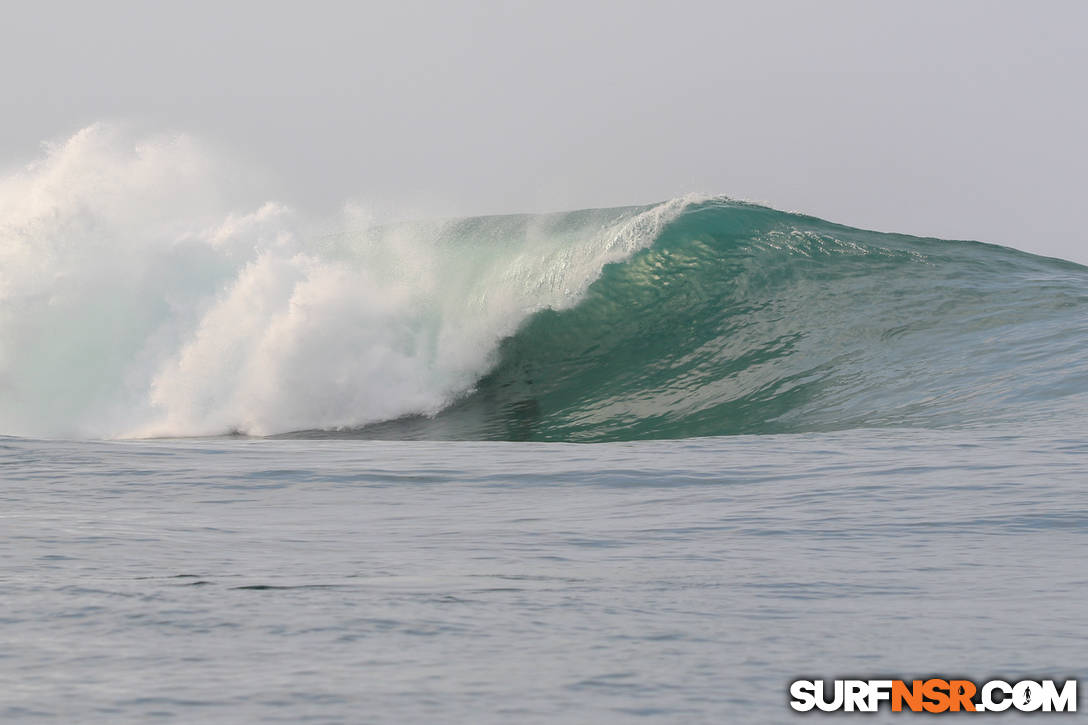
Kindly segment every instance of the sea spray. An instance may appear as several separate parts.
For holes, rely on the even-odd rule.
[[[435,415],[417,415],[335,434],[396,438],[444,438],[591,442],[740,434],[793,433],[880,427],[937,428],[1077,419],[1088,403],[1088,269],[1072,263],[1038,257],[997,246],[874,233],[724,199],[689,204],[653,241],[621,264],[608,265],[575,306],[536,312],[500,344],[497,361],[469,393]]]
[[[85,129],[0,183],[0,432],[19,435],[150,436],[219,434],[233,431],[256,434],[359,425],[410,414],[434,414],[467,390],[491,366],[496,345],[538,309],[563,309],[576,303],[604,266],[649,245],[694,198],[632,208],[353,227],[347,217],[340,233],[319,235],[287,205],[271,202],[235,209],[238,173],[184,135],[136,139],[115,127],[100,125]]]

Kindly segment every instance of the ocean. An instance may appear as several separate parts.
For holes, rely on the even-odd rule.
[[[217,217],[191,198],[145,183],[182,142],[119,157],[94,129],[75,137],[5,191],[0,251],[0,717],[5,722],[784,722],[805,717],[789,709],[788,683],[800,679],[960,676],[973,681],[1084,677],[1088,542],[1088,268],[992,245],[871,232],[722,197],[686,197],[639,207],[325,228],[320,234],[280,204]],[[88,180],[78,164],[90,157],[99,174]]]
[[[966,431],[880,430],[718,437],[602,444],[209,439],[124,442],[0,441],[3,585],[0,595],[0,717],[5,722],[270,722],[357,723],[448,722],[708,722],[773,723],[806,719],[788,707],[787,683],[799,678],[962,675],[974,680],[1084,677],[1088,438],[1079,430],[1043,428]]]

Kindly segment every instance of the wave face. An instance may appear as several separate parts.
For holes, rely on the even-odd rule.
[[[186,436],[238,432],[261,435],[301,429],[355,426],[414,413],[436,413],[466,390],[488,369],[495,346],[533,312],[574,305],[604,266],[649,245],[686,201],[632,208],[374,226],[363,213],[348,208],[340,219],[311,222],[281,203],[245,205],[248,177],[187,136],[136,137],[117,127],[98,125],[81,131],[27,167],[0,178],[0,434],[60,436]]]
[[[800,432],[888,426],[930,428],[1077,418],[1088,402],[1088,268],[986,244],[936,240],[865,231],[726,199],[692,202],[659,233],[652,245],[623,263],[607,266],[576,307],[540,311],[501,343],[494,366],[466,396],[434,417],[415,416],[356,431],[366,437],[595,441]]]
[[[598,441],[891,426],[936,427],[1051,416],[1059,409],[1082,409],[1088,385],[1088,268],[998,247],[866,232],[722,198],[684,198],[641,207],[376,225],[355,211],[316,225],[281,203],[243,205],[233,185],[242,177],[185,136],[134,139],[115,128],[96,125],[51,148],[41,160],[0,180],[0,434],[115,437],[224,434]]]

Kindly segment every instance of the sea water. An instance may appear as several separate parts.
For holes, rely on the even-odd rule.
[[[624,208],[375,224],[356,210],[319,224],[284,203],[238,204],[219,161],[186,136],[136,140],[100,124],[82,131],[0,182],[0,719],[16,722],[776,722],[792,719],[787,688],[793,679],[965,677],[973,682],[1084,676],[1088,533],[1088,267],[986,244],[871,232],[722,197],[700,196]]]
[[[804,717],[788,709],[787,683],[795,679],[961,674],[974,680],[1085,676],[1088,436],[1068,429],[938,432],[911,430],[733,437],[604,444],[311,441],[223,439],[92,443],[0,439],[0,643],[0,717],[6,722],[699,722],[779,722]]]

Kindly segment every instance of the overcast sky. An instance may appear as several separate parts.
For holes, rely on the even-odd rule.
[[[363,2],[18,3],[7,7],[0,39],[1,163],[8,167],[33,159],[46,139],[59,139],[97,120],[131,120],[150,130],[184,130],[223,148],[267,178],[267,193],[313,213],[330,212],[349,200],[444,214],[528,211],[649,202],[693,191],[723,193],[866,228],[991,241],[1088,263],[1083,199],[1087,169],[1088,2],[765,2]]]

